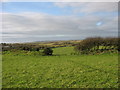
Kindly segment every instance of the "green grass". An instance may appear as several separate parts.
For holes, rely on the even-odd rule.
[[[72,55],[70,54],[75,53],[74,48],[75,47],[62,47],[60,48],[54,48],[53,56],[54,55]]]
[[[73,51],[73,47],[64,47],[60,48],[55,48],[54,51],[54,56],[43,56],[35,55],[37,56],[24,55],[4,54],[3,57],[3,63],[2,61],[3,67],[3,82],[2,84],[3,88],[17,88],[15,87],[22,88],[46,88],[44,87],[51,88],[117,88],[118,86],[118,55],[114,53],[115,54],[111,54],[91,55],[71,55],[71,53],[75,52]]]

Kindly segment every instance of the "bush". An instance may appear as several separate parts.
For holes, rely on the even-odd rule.
[[[51,48],[45,48],[42,53],[44,54],[42,55],[52,55],[53,51]]]
[[[2,46],[2,51],[8,51],[14,49],[14,50],[18,50],[31,51],[39,51],[45,48],[46,46],[39,45],[29,44],[7,44],[3,43],[1,44]]]
[[[91,38],[87,38],[83,40],[77,45],[76,44],[75,51],[76,49],[79,53],[83,54],[98,53],[99,52],[100,54],[100,52],[117,50],[119,51],[120,47],[119,49],[119,44],[118,43],[120,42],[118,42],[120,39],[120,38],[110,37],[106,38],[96,37],[89,37]]]

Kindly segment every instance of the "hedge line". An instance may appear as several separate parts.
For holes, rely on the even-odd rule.
[[[84,39],[84,40],[77,45],[76,44],[75,50],[82,54],[87,54],[95,52],[99,52],[110,51],[111,49],[111,51],[115,50],[120,51],[120,47],[119,42],[120,42],[120,38],[112,37],[103,38],[99,37],[91,37]]]
[[[47,47],[47,46],[34,45],[24,44],[9,44],[3,43],[2,46],[2,51],[16,50],[20,50],[31,51],[38,51]]]

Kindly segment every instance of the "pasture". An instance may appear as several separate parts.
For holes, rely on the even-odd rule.
[[[8,53],[2,55],[3,59],[2,58],[2,62],[3,68],[2,66],[3,71],[2,72],[3,76],[2,79],[3,81],[2,86],[4,88],[118,88],[118,54],[116,53],[106,53],[98,55],[73,55],[70,53],[74,53],[73,47],[61,47],[59,48],[54,48],[53,51],[53,56],[49,56],[33,55],[29,54],[25,55],[21,52],[20,53],[10,52],[7,51]]]

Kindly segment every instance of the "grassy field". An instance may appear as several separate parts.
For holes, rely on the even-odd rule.
[[[35,55],[37,56],[32,55],[12,54],[4,54],[3,57],[3,63],[2,61],[3,69],[3,75],[2,80],[3,78],[3,82],[2,84],[3,88],[17,88],[15,87],[22,88],[117,88],[118,86],[118,54],[113,53],[109,54],[93,55],[71,55],[71,53],[74,53],[73,48],[74,47],[62,47],[60,48],[56,48],[52,49],[54,50],[53,56],[43,56]]]

